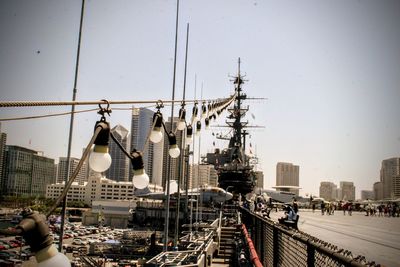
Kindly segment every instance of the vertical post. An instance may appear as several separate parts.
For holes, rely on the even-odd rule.
[[[186,150],[184,150],[185,142],[185,136],[183,131],[182,134],[180,145],[181,154],[179,158],[179,162],[178,189],[178,195],[177,210],[177,214],[175,222],[175,232],[174,243],[177,244],[178,240],[179,231],[180,213],[180,207],[181,201],[180,190],[182,181],[182,177],[184,177],[184,161]],[[183,92],[183,103],[185,100],[186,78],[187,68],[187,60],[188,46],[189,28],[189,24],[187,24],[186,48],[185,59],[184,81]],[[185,218],[187,215],[187,199],[186,197],[185,208]],[[187,190],[186,193],[187,195]]]
[[[167,252],[168,248],[169,215],[170,203],[170,192],[171,164],[171,160],[169,156],[167,156],[167,180],[166,178],[167,195],[165,212],[164,233],[164,252]],[[171,132],[173,132],[174,112],[175,87],[176,67],[177,44],[178,30],[179,7],[179,0],[177,0],[176,15],[176,21],[175,44],[174,63],[173,78],[172,95],[171,118]]]
[[[75,71],[74,84],[72,101],[76,101],[78,75],[79,65],[80,51],[82,31],[85,0],[82,0],[81,14],[80,19],[80,23],[78,39],[77,55],[76,60]],[[69,134],[68,144],[67,159],[66,169],[67,169],[65,180],[65,186],[67,186],[69,178],[70,172],[70,163],[71,151],[72,141],[73,129],[74,119],[75,105],[72,104],[71,111]],[[60,237],[59,242],[59,251],[62,252],[63,237],[64,231],[65,220],[67,204],[67,194],[63,200],[61,215]]]
[[[279,231],[278,229],[274,224],[273,229],[273,265],[274,267],[278,267],[279,265],[279,242],[278,238],[279,236]]]
[[[307,266],[311,267],[315,265],[315,248],[308,240],[307,245]]]

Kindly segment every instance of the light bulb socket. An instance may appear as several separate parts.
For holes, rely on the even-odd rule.
[[[139,171],[144,169],[144,164],[143,157],[141,152],[136,150],[133,150],[131,153],[131,162],[134,172]]]
[[[179,117],[180,121],[185,121],[186,114],[186,110],[182,107],[179,111]]]
[[[203,103],[202,108],[202,117],[204,118],[206,116],[207,112],[207,108],[205,104],[206,103]]]
[[[140,168],[142,169],[140,169],[135,170],[134,168],[133,173],[134,174],[132,175],[137,176],[145,174],[145,172],[144,168]]]
[[[193,134],[193,129],[191,125],[188,125],[186,129],[186,134],[187,138],[191,138]]]
[[[197,121],[196,126],[196,131],[199,132],[201,131],[201,121]]]
[[[97,121],[95,125],[95,130],[99,127],[101,127],[101,131],[98,134],[95,141],[94,142],[95,147],[98,146],[103,146],[107,147],[107,152],[104,153],[107,153],[108,151],[109,140],[110,132],[110,128],[109,123],[103,120],[99,120],[101,121]],[[99,152],[101,151],[97,151],[95,152]]]
[[[156,128],[161,128],[162,126],[163,118],[162,114],[158,111],[155,114],[154,112],[153,119],[154,128],[152,129],[156,130]]]
[[[168,135],[168,138],[170,147],[177,144],[177,142],[176,135],[172,132],[171,131]]]
[[[209,127],[210,121],[208,117],[206,118],[205,119],[205,124],[206,128]]]
[[[109,147],[105,145],[95,145],[93,149],[93,152],[102,153],[108,153],[109,151]]]

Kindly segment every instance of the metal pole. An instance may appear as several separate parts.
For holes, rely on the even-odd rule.
[[[176,215],[175,226],[175,230],[174,243],[177,244],[178,240],[179,230],[180,212],[180,208],[181,198],[180,191],[182,178],[184,175],[184,167],[183,163],[186,151],[184,150],[185,136],[183,130],[182,132],[180,146],[180,147],[181,154],[179,158],[179,162],[178,189],[178,198],[176,211],[177,217]],[[186,50],[185,55],[185,65],[184,76],[183,97],[183,104],[185,100],[185,91],[186,87],[185,85],[186,81],[187,65],[188,43],[189,29],[189,24],[187,24]],[[185,214],[187,214],[187,206],[186,204]],[[186,190],[186,194],[187,196],[187,192]],[[187,197],[186,200],[187,202]]]
[[[166,185],[167,189],[166,210],[165,208],[164,239],[164,251],[165,253],[168,249],[168,237],[169,219],[170,197],[170,191],[171,165],[171,161],[169,156],[167,156],[167,180]],[[174,101],[175,95],[175,88],[176,66],[177,45],[178,29],[179,7],[179,0],[177,0],[177,5],[176,22],[175,43],[174,65],[173,78],[172,99]],[[171,112],[171,132],[173,132],[174,112],[174,102],[173,103],[172,101]]]
[[[80,19],[80,23],[78,39],[77,55],[76,59],[75,72],[74,84],[72,101],[76,101],[77,87],[78,74],[79,66],[79,62],[80,52],[81,40],[83,21],[85,2],[85,0],[82,0],[81,14]],[[67,156],[67,162],[66,166],[67,170],[67,174],[65,178],[65,186],[67,185],[69,177],[70,172],[69,167],[70,169],[70,162],[72,142],[73,129],[74,119],[75,105],[72,105],[71,110],[70,124],[69,131],[68,147]],[[65,196],[63,200],[61,216],[60,236],[59,243],[59,251],[62,252],[63,237],[65,221],[67,202],[67,196]]]

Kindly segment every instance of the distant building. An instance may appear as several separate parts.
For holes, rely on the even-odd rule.
[[[4,193],[5,189],[5,176],[3,175],[4,171],[3,170],[5,166],[4,164],[5,160],[6,142],[7,138],[7,134],[2,132],[1,131],[1,122],[0,125],[0,194]]]
[[[355,199],[355,187],[353,183],[354,182],[341,181],[340,184],[340,193],[341,195],[339,199],[342,200],[347,201],[351,200],[354,201]]]
[[[382,182],[383,186],[383,199],[395,199],[400,197],[400,158],[391,158],[389,159],[383,160],[382,163],[380,173],[380,181]]]
[[[324,181],[320,183],[319,194],[320,197],[326,199],[324,200],[330,201],[335,200],[337,197],[337,185],[332,182]]]
[[[136,199],[134,200],[118,200],[108,201],[104,200],[100,201],[92,201],[92,209],[87,211],[83,214],[82,221],[82,225],[92,225],[101,224],[116,228],[125,229],[128,227],[128,223],[132,216],[131,211],[135,210],[137,203]]]
[[[64,182],[68,174],[69,173],[68,179],[71,178],[77,167],[79,163],[80,159],[72,157],[69,158],[69,172],[68,172],[67,168],[68,158],[66,157],[60,157],[59,159],[57,175],[57,183],[61,183]],[[86,160],[82,165],[82,166],[79,172],[74,181],[80,184],[82,184],[87,181],[87,177],[88,170],[87,172],[88,165]]]
[[[67,201],[81,201],[89,205],[91,205],[93,201],[99,201],[132,200],[136,199],[134,192],[135,189],[132,182],[118,182],[102,177],[100,173],[89,177],[88,181],[83,184],[73,183],[67,195]],[[48,184],[46,190],[46,198],[57,199],[64,189],[65,183],[58,183],[56,184]],[[150,185],[149,190],[153,192],[162,192],[162,186]]]
[[[381,182],[375,182],[373,186],[374,195],[374,199],[377,200],[383,200],[383,183]]]
[[[374,191],[372,190],[361,190],[361,200],[373,200],[375,199],[374,195]]]
[[[264,173],[261,171],[255,171],[256,183],[256,187],[259,188],[263,189],[264,187]]]
[[[154,113],[155,112],[151,110],[146,108],[133,108],[132,112],[130,142],[130,152],[134,149],[143,152],[143,157],[145,170],[149,177],[152,184],[162,185],[163,169],[163,150],[164,146],[163,141],[156,144],[153,143],[148,140],[146,148],[145,145],[146,141],[153,125],[152,121]],[[129,179],[133,178],[133,169],[129,166]]]
[[[55,179],[54,174],[54,167],[55,169],[54,159],[52,159],[39,155],[37,151],[18,146],[6,146],[5,156],[4,171],[5,194],[20,196],[45,196],[47,184],[54,183]]]
[[[129,182],[129,168],[130,164],[129,159],[125,154],[113,140],[110,140],[109,147],[109,151],[112,160],[110,168],[106,172],[106,177],[108,177],[112,180],[120,182]],[[128,139],[129,134],[128,130],[121,125],[118,125],[111,129],[111,132],[125,150],[130,150],[128,147],[129,140]]]
[[[282,186],[299,186],[299,166],[288,163],[279,162],[277,163],[276,172],[276,185],[277,187]],[[299,193],[299,189],[291,189],[290,192],[294,192],[297,196]]]
[[[191,165],[189,168],[189,189],[194,188],[196,188],[206,184],[212,186],[218,186],[218,178],[217,173],[213,165],[205,164],[194,164],[196,165]]]

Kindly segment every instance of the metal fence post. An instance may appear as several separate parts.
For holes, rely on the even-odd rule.
[[[279,255],[279,243],[278,236],[279,231],[275,225],[273,225],[273,265],[274,267],[278,267]]]
[[[309,241],[308,239],[307,244],[307,266],[309,267],[311,266],[315,266],[315,246],[312,245]]]

